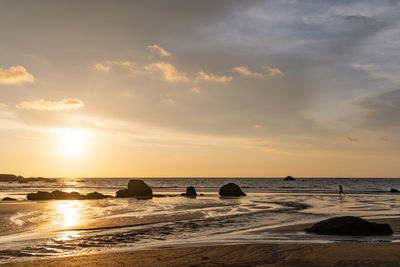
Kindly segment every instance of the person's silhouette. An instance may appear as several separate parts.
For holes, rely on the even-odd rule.
[[[339,185],[339,194],[342,195],[342,194],[345,195],[345,194],[341,185]]]

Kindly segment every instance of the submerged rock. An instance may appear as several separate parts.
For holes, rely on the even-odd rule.
[[[134,197],[145,198],[152,197],[153,195],[152,189],[145,183],[141,180],[130,180],[128,184],[128,189],[124,189],[116,191],[116,197]]]
[[[361,218],[352,216],[345,216],[341,217],[336,217],[321,221],[313,225],[312,227],[305,229],[306,232],[310,232],[325,235],[360,235],[364,236],[369,235],[389,235],[393,233],[393,232],[389,224],[379,224],[367,221]]]
[[[246,195],[237,184],[233,183],[228,183],[230,184],[223,185],[219,190],[219,195],[222,196],[246,196]]]
[[[107,198],[112,196],[107,195],[104,195],[100,193],[96,192],[91,192],[93,193],[88,193],[85,197],[85,199],[102,199]]]
[[[181,196],[194,197],[198,196],[197,195],[197,193],[194,187],[192,186],[190,186],[186,188],[186,193],[182,193]]]
[[[65,192],[58,190],[56,190],[52,192],[51,193],[47,192],[40,191],[36,193],[31,193],[27,194],[27,199],[30,200],[75,200],[94,199],[101,199],[109,197],[113,197],[112,196],[106,195],[96,192],[89,193],[86,195],[82,195],[78,192]]]
[[[7,197],[6,197],[1,200],[3,201],[15,201],[18,199]]]
[[[294,179],[292,176],[288,176],[283,179],[286,181],[295,181],[295,177]]]
[[[391,188],[389,192],[392,193],[399,193],[400,191],[396,189],[392,188],[392,190]]]

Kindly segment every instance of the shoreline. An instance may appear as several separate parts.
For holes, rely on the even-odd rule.
[[[31,260],[20,262],[6,263],[2,266],[13,266],[17,267],[34,266],[154,266],[271,266],[397,266],[400,261],[400,243],[358,243],[349,243],[311,244],[249,244],[208,246],[177,248],[167,248],[125,252],[112,252],[94,253],[72,256]]]

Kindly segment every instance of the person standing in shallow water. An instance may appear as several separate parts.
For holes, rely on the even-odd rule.
[[[342,193],[344,196],[345,194],[341,185],[339,185],[339,193],[341,197]]]

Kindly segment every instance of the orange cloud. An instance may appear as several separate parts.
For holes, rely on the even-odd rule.
[[[153,45],[151,45],[147,46],[147,48],[150,52],[152,55],[156,55],[160,57],[171,57],[172,55],[171,53],[167,51],[163,48],[155,44]]]
[[[251,71],[248,67],[244,66],[237,66],[239,67],[235,67],[232,69],[241,75],[251,77],[261,78],[262,77],[277,77],[282,76],[284,75],[282,71],[280,69],[271,67],[269,66],[265,66],[266,73],[260,73]]]
[[[34,76],[28,72],[26,70],[23,66],[19,65],[17,66],[12,66],[7,69],[1,69],[0,67],[0,84],[16,84],[29,83],[33,83],[34,81]]]
[[[54,111],[66,110],[70,110],[82,108],[84,104],[81,100],[77,99],[63,99],[59,101],[51,101],[40,99],[42,100],[28,101],[23,101],[17,104],[16,107],[20,109],[39,110],[50,110]]]
[[[158,63],[153,63],[148,65],[144,67],[145,70],[151,73],[155,73],[157,72],[162,74],[163,81],[164,80],[168,82],[182,82],[189,81],[189,77],[188,79],[186,72],[179,72],[177,68],[171,64],[167,62],[156,62]]]
[[[197,73],[197,75],[196,79],[205,81],[212,82],[226,83],[231,81],[232,80],[232,76],[227,76],[221,75],[223,76],[218,76],[212,73],[206,73],[203,71],[201,71]]]

